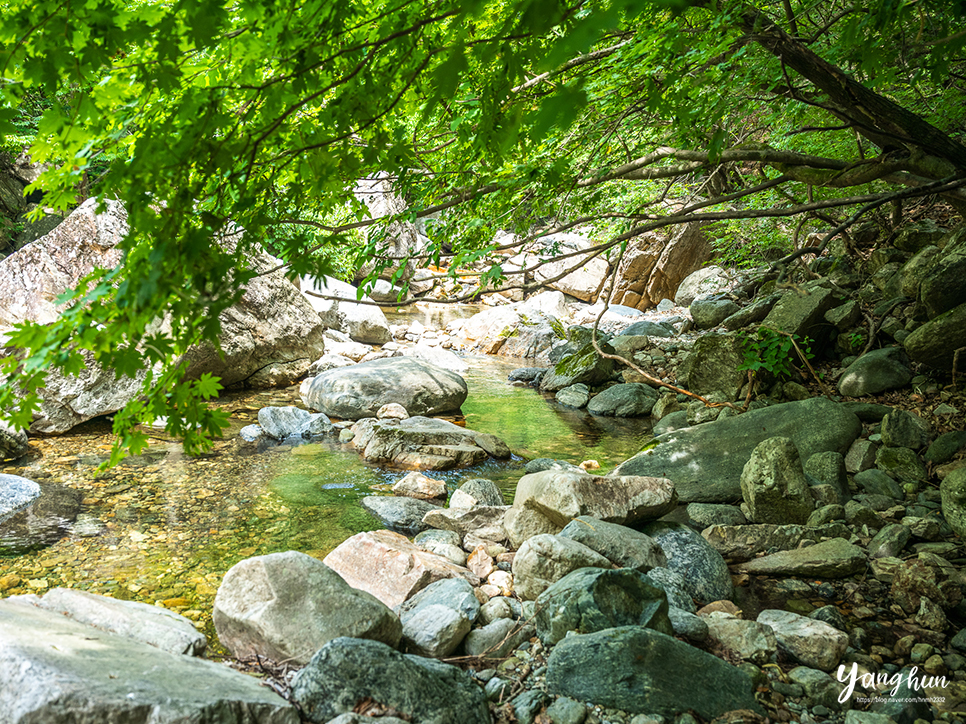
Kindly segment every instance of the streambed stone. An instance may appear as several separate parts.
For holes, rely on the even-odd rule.
[[[611,565],[607,559],[584,545],[573,540],[543,533],[528,539],[517,552],[512,563],[512,570],[517,594],[524,600],[536,599],[542,592],[569,573],[578,569],[588,567],[608,569]]]
[[[757,618],[758,623],[766,625],[772,629],[780,647],[803,665],[829,672],[836,667],[844,654],[849,643],[848,635],[824,622],[809,618],[789,611],[770,609],[761,612]]]
[[[558,536],[577,541],[597,552],[619,567],[633,569],[645,573],[656,567],[666,565],[667,559],[659,544],[645,534],[625,526],[605,522],[589,516],[579,516],[565,526]]]
[[[386,530],[378,530],[356,534],[345,541],[326,556],[323,562],[335,571],[352,587],[370,593],[391,608],[398,606],[431,583],[444,578],[462,577],[475,587],[480,584],[479,578],[469,570],[455,564],[450,560],[421,549],[402,535]]]
[[[676,715],[692,709],[707,720],[736,709],[749,709],[757,713],[763,712],[754,698],[752,681],[748,674],[714,656],[658,631],[638,626],[625,626],[563,639],[555,646],[548,659],[547,686],[549,692],[582,701],[592,701],[602,706],[634,713],[652,713],[673,719]],[[695,681],[693,672],[701,672],[700,685]]]
[[[0,460],[8,460],[18,458],[24,455],[29,449],[27,432],[24,430],[17,430],[0,419]]]
[[[690,596],[703,604],[718,600],[731,599],[735,593],[728,567],[720,553],[716,550],[696,531],[682,524],[664,521],[657,521],[646,526],[642,530],[660,545],[667,559],[667,568],[681,575],[684,589]]]
[[[843,523],[830,523],[815,527],[796,525],[757,524],[741,525],[713,525],[702,531],[702,536],[726,559],[733,562],[749,560],[762,551],[776,550],[787,550],[797,548],[804,540],[817,542],[824,538],[847,538],[851,532]]]
[[[401,623],[388,607],[368,592],[351,587],[338,573],[322,562],[303,553],[289,551],[245,559],[228,570],[216,595],[212,617],[220,641],[237,659],[258,655],[279,662],[290,661],[305,664],[325,642],[345,635],[382,641],[394,646],[398,644],[401,634]]]
[[[403,496],[367,496],[362,498],[360,502],[363,507],[377,517],[388,529],[414,536],[428,527],[423,521],[424,516],[430,511],[439,507],[429,501]]]
[[[490,717],[483,689],[476,685],[469,674],[453,666],[418,656],[402,654],[379,642],[339,637],[321,648],[305,668],[296,675],[292,685],[292,695],[311,722],[327,722],[339,715],[354,711],[359,703],[367,699],[394,710],[408,720],[422,724],[490,724]]]
[[[363,458],[370,463],[405,469],[428,470],[443,470],[465,467],[483,462],[491,456],[501,459],[510,458],[510,450],[503,441],[491,434],[472,431],[445,420],[416,415],[403,420],[389,420],[375,421],[368,425],[367,431],[352,441],[353,445],[361,450]],[[354,429],[369,421],[364,421],[356,425]]]

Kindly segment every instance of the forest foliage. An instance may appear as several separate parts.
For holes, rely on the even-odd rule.
[[[721,238],[754,237],[766,244],[795,241],[810,232],[841,233],[870,212],[900,212],[903,200],[930,194],[966,210],[966,149],[962,145],[966,92],[966,27],[962,0],[807,1],[679,0],[236,0],[0,0],[0,147],[28,146],[31,159],[51,165],[39,182],[47,208],[69,209],[83,192],[124,201],[131,226],[120,268],[96,273],[75,292],[71,308],[52,326],[22,325],[8,337],[24,354],[0,360],[0,409],[19,425],[28,424],[47,368],[78,369],[88,349],[99,363],[126,375],[147,367],[144,395],[115,417],[120,452],[144,444],[137,426],[164,414],[191,451],[202,448],[225,420],[202,403],[218,390],[216,380],[185,381],[173,359],[200,340],[218,338],[218,314],[236,301],[252,272],[246,260],[265,245],[285,261],[289,275],[330,273],[334,258],[379,259],[390,265],[380,234],[394,219],[372,219],[353,192],[357,180],[384,173],[409,202],[406,219],[429,218],[433,261],[456,269],[473,260],[490,259],[479,283],[497,289],[506,279],[493,239],[497,230],[513,231],[521,245],[536,234],[592,227],[599,252],[616,259],[629,242],[646,232],[694,220],[718,222]],[[246,233],[235,246],[219,245],[219,235],[240,226]],[[169,314],[171,332],[159,332],[151,322]]]

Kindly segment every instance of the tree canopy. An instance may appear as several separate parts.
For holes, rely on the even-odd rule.
[[[247,259],[264,244],[283,259],[291,276],[330,271],[334,254],[391,263],[379,232],[398,218],[371,219],[353,192],[357,180],[384,174],[408,200],[407,218],[433,217],[431,258],[455,271],[470,261],[492,259],[480,278],[481,288],[498,289],[507,281],[493,236],[500,228],[518,233],[517,245],[537,235],[586,225],[594,227],[596,246],[571,260],[576,268],[590,255],[619,255],[628,242],[649,231],[696,220],[721,222],[723,238],[751,223],[759,240],[790,233],[768,220],[794,219],[794,232],[844,233],[864,215],[917,196],[936,195],[961,214],[966,208],[964,6],[960,0],[805,1],[685,0],[300,0],[88,0],[0,0],[0,127],[4,149],[26,144],[33,160],[52,164],[39,182],[47,205],[66,210],[84,193],[123,200],[130,218],[121,267],[94,274],[73,295],[74,304],[52,325],[21,324],[8,338],[23,353],[1,360],[0,410],[22,426],[28,424],[47,368],[79,369],[82,349],[122,375],[148,368],[144,394],[114,418],[120,449],[144,443],[135,426],[163,414],[194,450],[225,423],[202,402],[218,390],[212,380],[186,381],[174,360],[192,344],[218,338],[218,314],[236,301],[252,272]],[[218,244],[219,237],[238,226],[246,231],[237,245]],[[172,321],[169,333],[152,323],[166,314]],[[356,232],[371,226],[360,246]]]

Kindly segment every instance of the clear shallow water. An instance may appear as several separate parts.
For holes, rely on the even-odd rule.
[[[299,550],[320,557],[356,532],[382,527],[358,503],[362,497],[383,491],[407,472],[375,468],[335,443],[274,447],[258,453],[238,441],[237,430],[254,421],[261,406],[298,403],[297,387],[286,390],[228,395],[216,403],[231,413],[232,427],[211,453],[193,459],[182,455],[179,444],[157,435],[146,452],[101,475],[95,468],[104,459],[111,444],[110,424],[103,420],[90,421],[63,437],[33,439],[33,453],[22,465],[5,467],[3,471],[37,480],[60,500],[50,524],[43,524],[39,509],[27,509],[0,525],[0,596],[42,592],[57,586],[77,587],[122,598],[158,603],[195,619],[215,644],[210,614],[213,597],[224,573],[242,558],[286,550]],[[431,475],[445,479],[451,489],[473,476],[495,480],[509,503],[526,459],[550,456],[577,464],[588,459],[598,460],[604,473],[639,450],[650,435],[647,422],[598,418],[564,408],[530,388],[507,384],[506,375],[523,362],[471,357],[467,381],[470,396],[462,409],[467,427],[501,436],[515,454],[514,459]]]

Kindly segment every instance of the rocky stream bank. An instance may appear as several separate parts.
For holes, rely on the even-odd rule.
[[[927,229],[874,258],[871,282],[833,263],[822,277],[786,286],[712,270],[687,281],[653,313],[573,302],[558,290],[518,301],[491,300],[492,308],[445,325],[350,320],[372,309],[340,301],[320,335],[326,355],[278,367],[299,386],[234,405],[237,437],[219,442],[213,457],[178,461],[162,473],[150,452],[103,477],[84,461],[109,443],[104,422],[84,449],[65,454],[51,439],[5,434],[4,504],[12,522],[28,526],[47,496],[29,485],[61,466],[59,501],[76,515],[44,543],[69,533],[69,544],[0,558],[0,723],[39,720],[262,722],[497,722],[619,724],[785,721],[874,724],[960,721],[966,712],[966,643],[962,537],[966,531],[963,398],[941,367],[963,344],[961,328],[934,331],[966,304],[963,290],[947,282],[959,272],[961,234],[934,235]],[[507,464],[516,450],[497,429],[480,430],[472,417],[439,419],[468,405],[465,351],[499,353],[528,360],[507,382],[545,404],[601,421],[650,420],[655,437],[620,459],[596,461],[579,449],[516,463],[513,486],[500,488],[478,471]],[[279,454],[318,466],[336,451],[375,465],[413,471],[352,500],[335,516],[316,509],[296,535],[287,524],[302,515],[291,502],[341,480],[288,480],[281,516],[269,513],[252,480]],[[787,376],[747,375],[743,328],[757,335],[758,326],[811,341],[817,374],[797,358]],[[211,557],[219,556],[218,527],[249,530],[250,547],[231,546],[208,572],[178,566],[184,551],[211,543]],[[205,471],[228,446],[239,452],[234,483]],[[206,648],[262,676],[265,684],[199,656]],[[142,564],[158,546],[169,549],[170,570],[145,572]],[[69,574],[90,544],[104,570]],[[210,497],[227,515],[216,524],[191,509]],[[595,352],[594,324],[600,348],[635,363],[627,366]],[[177,442],[157,441],[158,453],[177,458]]]

